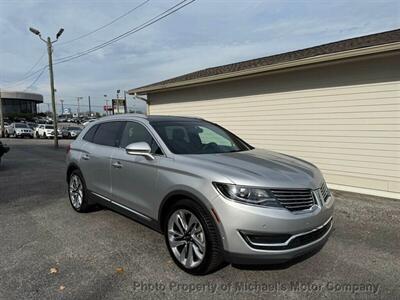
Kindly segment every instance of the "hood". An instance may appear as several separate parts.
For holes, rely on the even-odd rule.
[[[17,132],[20,131],[26,131],[24,132],[28,131],[32,131],[32,129],[30,128],[15,128],[15,132],[16,130]]]
[[[195,155],[184,155],[189,158],[209,171],[214,170],[220,174],[222,174],[233,183],[242,185],[259,186],[281,188],[317,188],[322,184],[323,178],[321,173],[317,167],[310,163],[294,157],[271,151],[260,149],[255,149],[247,151],[230,153]]]

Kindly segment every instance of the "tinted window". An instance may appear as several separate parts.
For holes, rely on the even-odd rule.
[[[158,146],[156,142],[146,128],[142,125],[138,123],[134,122],[127,122],[124,129],[123,134],[122,132],[120,147],[124,148],[128,145],[132,143],[141,142],[147,142],[150,146],[152,150],[152,153],[158,154],[162,154],[161,150]]]
[[[50,125],[46,125],[45,128],[46,129],[54,129],[54,127]]]
[[[171,152],[178,154],[205,154],[222,153],[243,151],[253,149],[252,147],[228,131],[219,126],[208,122],[202,121],[159,121],[157,122],[151,122],[152,125],[167,146]]]
[[[29,127],[25,124],[17,123],[15,124],[15,128],[27,128]]]
[[[98,125],[94,125],[96,126],[92,126],[87,132],[83,138],[85,140],[91,142],[93,141],[94,133],[95,135]]]
[[[121,134],[121,130],[124,123],[125,122],[109,122],[105,123],[98,124],[98,128],[95,134],[93,139],[93,143],[103,145],[116,147],[118,146],[120,141],[119,140]]]

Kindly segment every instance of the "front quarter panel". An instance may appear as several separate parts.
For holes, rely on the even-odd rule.
[[[215,190],[212,185],[212,181],[210,178],[209,170],[203,169],[172,158],[163,157],[159,159],[159,169],[157,185],[157,199],[159,199],[154,210],[153,218],[158,219],[158,213],[163,200],[170,194],[182,192],[192,195],[201,201],[207,208],[212,209],[211,200],[214,199],[217,195]],[[219,181],[229,181],[228,179],[221,175],[219,175]]]

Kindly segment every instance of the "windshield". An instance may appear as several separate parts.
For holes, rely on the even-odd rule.
[[[16,123],[15,126],[15,128],[27,128],[29,127],[25,124],[20,123]]]
[[[68,130],[81,130],[81,128],[77,127],[68,127]]]
[[[55,128],[51,125],[47,125],[46,124],[45,129],[53,129]]]
[[[157,121],[151,122],[151,124],[172,153],[179,154],[209,154],[235,152],[254,149],[249,145],[228,131],[218,126],[211,123],[198,120],[200,121]]]

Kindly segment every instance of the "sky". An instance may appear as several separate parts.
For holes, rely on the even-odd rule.
[[[270,55],[363,35],[400,28],[400,1],[323,1],[217,0],[197,0],[182,9],[138,32],[88,55],[54,66],[57,105],[60,107],[60,99],[64,100],[64,106],[76,112],[77,104],[76,97],[81,97],[81,111],[87,109],[87,96],[91,96],[92,108],[101,112],[107,94],[107,99],[115,98],[117,89],[123,91],[201,69]],[[49,35],[53,40],[60,27],[66,29],[54,46],[53,61],[99,45],[145,22],[182,0],[161,0],[99,1],[95,0],[49,1],[0,0],[0,89],[27,91],[43,94],[46,103],[50,102],[49,70],[33,73],[47,65],[46,45],[27,29],[33,27],[39,30],[45,38]],[[129,108],[145,109],[145,102],[128,97]],[[75,39],[115,20],[113,24],[79,39]],[[118,18],[142,3],[144,4],[124,17]],[[43,105],[42,110],[47,110],[47,106]]]

